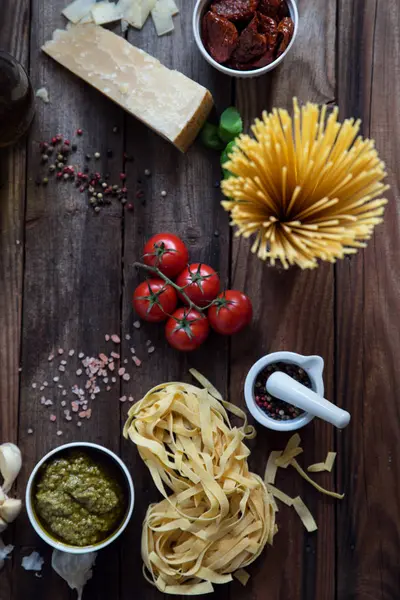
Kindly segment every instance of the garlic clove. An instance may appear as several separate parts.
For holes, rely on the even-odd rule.
[[[6,499],[6,496],[3,490],[0,485],[0,505],[3,504]]]
[[[22,465],[22,459],[20,450],[15,444],[9,443],[0,444],[0,472],[4,480],[2,487],[3,488],[3,492],[7,494],[10,490],[15,480],[18,475]]]
[[[0,516],[5,522],[9,523],[13,522],[18,516],[20,512],[22,507],[22,503],[20,499],[7,498],[4,503],[0,507]]]
[[[7,528],[8,524],[5,520],[0,517],[0,533],[1,533]]]

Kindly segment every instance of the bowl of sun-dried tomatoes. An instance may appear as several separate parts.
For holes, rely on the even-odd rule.
[[[200,51],[208,62],[223,73],[237,77],[257,77],[270,71],[279,65],[290,50],[296,37],[299,17],[295,0],[198,0],[193,15],[193,27],[195,39]]]

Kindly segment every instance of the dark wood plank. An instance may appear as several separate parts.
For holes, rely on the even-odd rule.
[[[0,378],[0,442],[8,441],[17,442],[21,321],[23,276],[25,190],[26,192],[26,139],[22,139],[15,147],[0,150],[0,363],[2,367],[2,374]],[[1,48],[9,52],[27,68],[28,64],[29,34],[29,3],[25,0],[16,0],[5,13],[0,23],[0,32]],[[0,573],[0,600],[11,600],[14,588],[12,579],[14,556]],[[14,529],[10,527],[3,537],[5,543],[14,543]]]
[[[399,288],[396,274],[399,250],[399,226],[398,205],[400,197],[400,182],[398,173],[399,151],[397,140],[399,136],[398,112],[400,62],[397,30],[400,19],[400,7],[397,1],[379,2],[340,2],[339,53],[340,74],[339,83],[339,99],[343,117],[354,116],[363,118],[363,134],[375,138],[377,148],[387,165],[391,190],[384,224],[378,227],[367,249],[351,260],[337,265],[337,337],[338,395],[353,415],[351,429],[338,438],[341,485],[346,489],[346,498],[338,508],[337,546],[338,550],[338,596],[340,600],[373,598],[387,600],[398,598],[400,586],[398,563],[400,533],[399,470],[400,433],[397,391],[399,380],[396,358],[400,347],[400,338],[392,320],[399,310]],[[357,22],[356,29],[350,25]]]
[[[232,288],[245,290],[253,300],[255,317],[253,327],[233,340],[230,363],[231,379],[231,397],[235,403],[243,405],[243,385],[248,370],[257,359],[271,351],[288,350],[305,354],[320,354],[326,361],[324,376],[327,397],[335,401],[333,383],[333,299],[334,295],[332,266],[322,265],[314,272],[302,272],[296,269],[286,272],[264,266],[250,251],[250,244],[240,238],[234,244]],[[320,496],[289,469],[284,474],[279,473],[277,485],[291,495],[301,495],[314,515],[320,530],[315,534],[307,534],[294,511],[282,506],[276,518],[280,529],[275,539],[273,548],[268,548],[254,566],[249,569],[252,577],[245,590],[238,584],[232,587],[232,599],[304,600],[312,598],[335,599],[335,567],[334,504]],[[269,110],[275,106],[291,109],[292,96],[297,96],[300,101],[333,102],[335,98],[335,2],[327,3],[321,0],[299,3],[300,29],[292,51],[280,68],[260,79],[237,81],[237,105],[246,119],[247,125],[265,109]],[[334,442],[332,427],[317,421],[300,432],[305,450],[301,463],[306,465],[323,458]],[[258,426],[258,435],[249,464],[256,472],[263,474],[269,450],[283,448],[289,436],[275,434]],[[332,476],[320,478],[326,486],[332,486]]]
[[[229,235],[227,219],[219,205],[219,191],[213,187],[220,175],[218,155],[205,150],[197,143],[183,156],[169,144],[132,119],[127,118],[127,151],[134,156],[135,161],[128,175],[128,184],[145,191],[145,203],[135,201],[135,214],[125,214],[124,279],[123,318],[124,330],[130,332],[132,339],[124,343],[124,355],[131,361],[129,348],[133,346],[143,363],[129,383],[123,385],[123,395],[132,394],[137,401],[153,386],[164,381],[190,381],[188,367],[195,366],[214,382],[225,395],[227,390],[227,342],[212,334],[202,349],[188,355],[179,354],[165,343],[163,326],[144,324],[139,331],[131,326],[135,319],[131,305],[131,296],[140,279],[132,267],[133,262],[140,258],[145,240],[159,231],[171,231],[181,236],[189,246],[191,260],[208,262],[219,271],[223,283],[227,283],[229,263]],[[129,32],[129,40],[159,59],[168,67],[177,69],[209,88],[219,109],[229,106],[231,81],[216,74],[201,57],[192,37],[191,17],[194,0],[185,3],[176,21],[176,29],[172,35],[159,38],[155,35],[152,22],[148,22],[142,32]],[[123,540],[122,567],[122,600],[131,598],[133,584],[138,597],[148,600],[162,596],[159,592],[144,581],[141,571],[140,544],[139,534],[143,518],[149,503],[157,501],[159,495],[133,445],[126,441],[122,447],[123,458],[131,468],[136,488],[136,507],[131,525]],[[149,338],[156,348],[154,354],[147,355],[145,343]],[[229,592],[226,585],[218,588],[219,597],[227,599]],[[144,169],[150,169],[153,174],[149,179],[144,176]],[[161,198],[161,190],[167,191],[167,197]],[[123,418],[127,412],[123,407]]]
[[[94,357],[111,346],[106,346],[105,333],[118,333],[120,329],[121,259],[122,258],[121,205],[106,208],[97,216],[87,207],[86,195],[80,193],[72,183],[51,181],[47,187],[33,184],[39,169],[38,142],[59,132],[72,139],[80,126],[85,131],[71,162],[82,167],[86,152],[100,151],[103,157],[92,168],[105,173],[107,170],[116,181],[122,165],[123,136],[122,137],[123,111],[40,52],[41,45],[51,37],[53,29],[65,26],[65,19],[61,16],[64,0],[33,2],[31,23],[31,75],[35,89],[45,84],[50,94],[50,105],[38,103],[37,114],[29,144],[27,214],[26,216],[26,269],[24,282],[22,372],[19,443],[25,459],[17,487],[22,496],[27,478],[37,460],[53,447],[74,440],[96,441],[118,452],[120,443],[119,392],[118,384],[110,392],[101,392],[92,404],[93,411],[91,421],[84,421],[80,430],[75,421],[65,422],[61,402],[64,398],[69,404],[74,398],[71,392],[71,385],[81,382],[76,374],[78,366],[78,351]],[[57,598],[60,600],[71,596],[68,586],[49,567],[41,580],[22,570],[18,559],[15,571],[15,599],[31,597],[34,593],[44,599]],[[85,591],[85,598],[113,598],[119,588],[119,564],[117,546],[100,553],[97,561],[95,576]],[[49,565],[51,551],[43,545],[28,524],[25,514],[17,522],[17,543],[21,555],[35,547],[46,556],[46,564]],[[49,364],[48,353],[59,348],[64,348],[64,357],[69,361],[64,375],[57,371],[60,357]],[[40,385],[44,380],[50,382],[45,394],[55,402],[50,410],[40,404]],[[63,398],[52,377],[61,376],[60,382],[69,393]],[[113,158],[106,159],[106,148],[113,150]],[[57,423],[49,422],[50,413],[57,415]],[[120,136],[113,133],[113,126],[120,126]],[[65,356],[70,349],[76,350],[71,358]],[[28,429],[33,428],[33,435],[28,434]],[[58,429],[63,432],[60,437],[56,433]]]

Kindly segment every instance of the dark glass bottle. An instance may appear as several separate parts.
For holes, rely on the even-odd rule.
[[[7,52],[0,50],[0,147],[5,147],[14,143],[28,131],[34,116],[35,110],[35,104],[34,95],[31,83],[26,72],[20,63]]]

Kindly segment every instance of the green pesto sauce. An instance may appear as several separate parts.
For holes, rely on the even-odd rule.
[[[106,469],[94,461],[86,453],[76,452],[63,458],[56,459],[45,465],[36,488],[35,499],[36,511],[47,531],[59,540],[75,546],[85,546],[95,544],[103,540],[116,529],[124,511],[124,501],[122,489],[117,481],[110,476]]]

